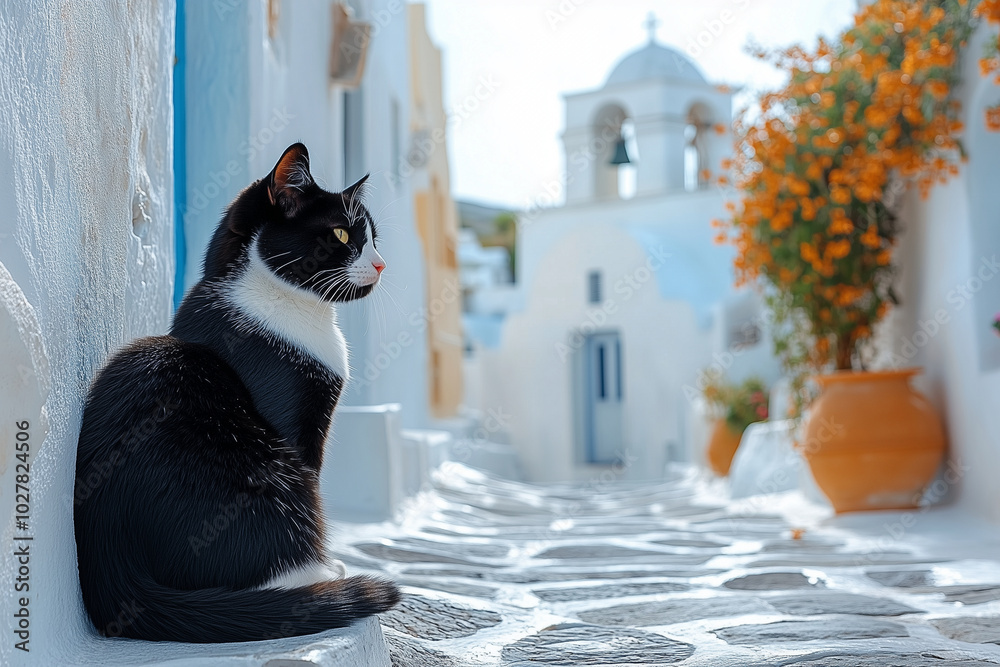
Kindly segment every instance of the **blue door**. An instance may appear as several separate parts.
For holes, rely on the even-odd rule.
[[[595,334],[588,336],[584,348],[584,413],[587,461],[596,464],[612,464],[619,461],[624,450],[623,430],[622,346],[618,332]]]

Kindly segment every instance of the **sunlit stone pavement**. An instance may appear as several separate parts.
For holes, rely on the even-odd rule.
[[[396,665],[661,665],[962,666],[1000,663],[1000,551],[993,533],[946,510],[839,517],[793,493],[727,504],[723,484],[680,469],[668,483],[630,484],[597,480],[576,486],[532,486],[499,480],[451,462],[438,473],[434,488],[408,505],[401,525],[343,525],[337,532],[338,553],[352,571],[378,570],[404,584],[405,602],[381,620]]]

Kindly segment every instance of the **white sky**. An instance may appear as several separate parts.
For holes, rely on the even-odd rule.
[[[445,109],[459,111],[448,129],[452,188],[455,197],[522,208],[543,192],[543,185],[558,180],[563,164],[560,136],[564,121],[563,93],[600,87],[616,62],[649,40],[643,24],[650,10],[659,18],[658,41],[687,53],[694,47],[702,49],[693,60],[711,82],[746,87],[747,91],[773,88],[781,84],[780,74],[744,52],[749,40],[770,47],[800,43],[813,46],[818,35],[834,36],[850,23],[857,0],[424,0],[428,6],[428,27],[432,38],[443,51]],[[492,92],[479,82],[491,82]],[[722,23],[723,13],[728,12],[728,23]],[[737,97],[737,107],[747,101]]]

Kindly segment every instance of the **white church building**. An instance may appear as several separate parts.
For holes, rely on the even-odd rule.
[[[732,97],[725,87],[712,85],[682,53],[657,43],[652,36],[648,44],[620,60],[601,88],[565,95],[565,205],[526,213],[518,223],[516,297],[505,318],[498,347],[477,350],[475,386],[480,409],[501,409],[508,417],[507,428],[527,477],[536,481],[591,479],[608,469],[627,479],[660,477],[668,461],[696,459],[705,428],[692,399],[699,372],[713,364],[733,380],[755,373],[772,382],[778,375],[756,297],[733,287],[732,248],[713,243],[712,219],[723,217],[727,192],[709,183],[708,173],[721,173],[721,162],[731,154]]]

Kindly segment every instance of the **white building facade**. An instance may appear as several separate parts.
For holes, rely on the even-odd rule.
[[[565,133],[566,205],[523,216],[518,227],[516,303],[505,316],[499,348],[481,350],[481,406],[499,408],[509,415],[510,438],[530,479],[541,481],[587,479],[608,469],[625,478],[658,478],[669,460],[689,460],[696,455],[692,403],[699,372],[714,362],[733,380],[757,373],[770,382],[778,376],[755,298],[733,289],[732,249],[714,244],[711,219],[724,217],[725,192],[709,184],[708,172],[718,173],[732,149],[730,93],[709,83],[682,54],[652,41],[617,64],[602,89],[567,95]],[[622,143],[629,158],[625,165],[611,163]]]

